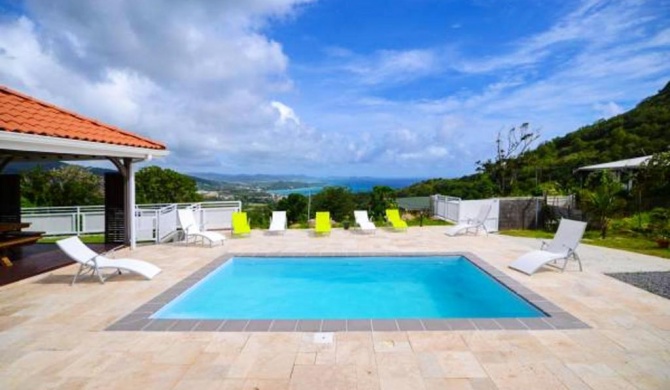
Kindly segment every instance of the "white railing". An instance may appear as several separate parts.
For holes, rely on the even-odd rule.
[[[441,219],[450,221],[454,222],[459,220],[459,214],[461,198],[439,195],[435,195],[431,197],[433,205],[434,215],[435,216]]]
[[[433,204],[434,216],[455,223],[464,223],[471,219],[476,218],[482,204],[493,201],[491,210],[485,223],[486,227],[489,232],[499,231],[499,199],[460,200],[460,198],[438,195],[432,196]]]
[[[195,212],[196,219],[203,229],[212,230],[232,228],[232,212],[241,210],[243,204],[239,201],[226,201],[224,202],[205,202],[193,204],[188,203],[170,204],[147,204],[137,205],[135,211],[135,218],[136,236],[138,241],[147,241],[162,242],[170,238],[179,228],[177,213],[178,208],[192,207]],[[21,221],[31,223],[31,230],[42,231],[47,235],[72,235],[104,233],[104,223],[105,219],[104,206],[42,207],[22,208]]]
[[[31,230],[38,231],[43,231],[50,235],[78,235],[84,233],[100,233],[104,231],[104,206],[74,206],[70,207],[44,207],[22,208],[21,220],[31,224]]]
[[[200,224],[201,229],[208,230],[232,229],[232,214],[237,211],[241,211],[242,207],[242,203],[239,201],[217,201],[215,202],[204,202],[190,205],[194,210],[196,222]]]
[[[135,211],[135,232],[137,241],[143,242],[150,241],[157,241],[157,209],[144,209],[138,207]]]

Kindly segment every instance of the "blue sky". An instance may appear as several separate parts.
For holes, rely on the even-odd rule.
[[[404,177],[454,177],[475,172],[475,161],[493,157],[496,132],[526,122],[540,130],[542,142],[634,107],[637,102],[661,89],[670,79],[670,1],[409,0],[381,1],[240,0],[175,2],[155,0],[53,1],[0,2],[0,83],[95,118],[167,143],[172,155],[152,162],[184,172],[250,173]]]

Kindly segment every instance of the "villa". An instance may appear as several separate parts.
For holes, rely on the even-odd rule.
[[[107,240],[128,244],[116,256],[141,259],[162,268],[162,272],[149,281],[132,274],[115,275],[102,284],[92,277],[69,285],[78,267],[70,265],[0,287],[0,388],[32,388],[281,389],[615,389],[622,388],[655,389],[670,388],[670,301],[605,275],[618,272],[670,271],[670,262],[656,257],[585,245],[578,248],[584,271],[571,266],[564,272],[544,269],[530,277],[507,267],[522,254],[539,247],[539,241],[492,234],[445,236],[443,227],[411,227],[402,232],[381,228],[373,235],[337,229],[318,239],[305,230],[289,229],[281,236],[254,229],[245,238],[233,239],[227,229],[225,244],[209,247],[175,242],[136,246],[133,163],[168,154],[165,145],[34,100],[9,89],[0,88],[0,169],[15,160],[55,159],[62,160],[109,159],[120,171],[108,184],[106,207],[116,212],[105,228]],[[452,254],[466,256],[475,266],[538,309],[543,314],[533,318],[395,318],[189,319],[185,320],[156,318],[153,314],[232,257],[299,256],[431,256]],[[16,222],[16,207],[10,207],[9,189],[17,190],[3,185],[3,222]]]

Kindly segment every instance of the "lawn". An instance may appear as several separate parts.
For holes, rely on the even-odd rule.
[[[670,250],[659,248],[655,242],[646,237],[633,235],[626,233],[611,232],[606,239],[599,238],[599,232],[593,231],[587,231],[581,243],[586,244],[623,250],[654,256],[670,259]],[[507,230],[499,232],[500,234],[512,236],[523,237],[549,239],[553,238],[553,233],[535,230]]]
[[[104,244],[104,234],[91,234],[89,235],[81,235],[79,236],[82,241],[87,244]],[[67,236],[47,236],[40,239],[37,243],[54,243],[59,240],[71,237],[71,235]]]

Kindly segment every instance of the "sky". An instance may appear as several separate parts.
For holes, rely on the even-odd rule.
[[[0,1],[0,83],[21,92],[167,144],[171,155],[150,162],[182,172],[211,172],[229,174],[302,174],[314,176],[453,177],[474,173],[477,161],[494,157],[496,133],[527,122],[540,133],[540,143],[629,110],[670,81],[670,0],[469,0],[212,0]]]

